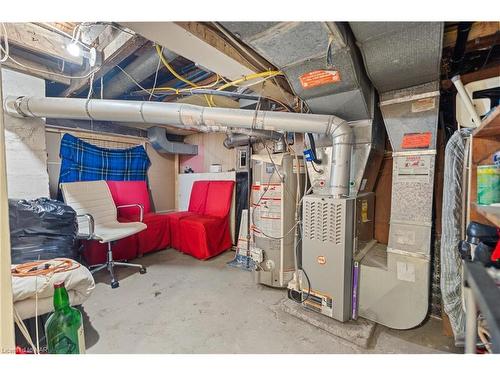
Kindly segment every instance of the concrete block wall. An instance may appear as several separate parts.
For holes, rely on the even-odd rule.
[[[45,122],[41,119],[33,119],[15,118],[5,114],[5,135],[8,193],[8,198],[23,199],[31,199],[49,196],[49,182],[47,170],[47,156],[45,134]],[[28,95],[45,96],[45,81],[41,79],[7,69],[2,69],[2,86],[4,98],[10,95]]]

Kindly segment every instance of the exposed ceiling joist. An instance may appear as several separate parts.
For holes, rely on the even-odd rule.
[[[98,80],[126,58],[135,52],[145,44],[147,43],[147,40],[138,35],[134,35],[124,32],[120,32],[103,48],[97,48],[102,50],[103,60],[101,67],[94,75],[94,80]],[[62,96],[72,96],[81,93],[86,87],[88,83],[88,78],[84,79],[72,79],[70,85],[62,94]]]
[[[5,23],[10,44],[41,55],[46,55],[78,65],[83,65],[83,56],[74,56],[69,53],[66,47],[70,40],[70,38],[32,23]]]
[[[168,22],[131,22],[122,24],[126,27],[163,46],[171,51],[231,80],[235,80],[247,75],[260,72],[264,69],[256,67],[250,62],[237,50],[216,32],[205,25],[195,22],[178,23]],[[293,96],[278,85],[271,79],[265,83],[251,88],[255,91],[260,92],[264,95],[283,101],[289,105],[293,105]]]
[[[462,83],[465,85],[471,82],[496,77],[499,75],[499,70],[498,66],[490,66],[476,71],[464,74],[460,76]],[[441,80],[441,89],[446,90],[455,90],[455,87],[450,79]]]
[[[467,39],[469,41],[493,35],[500,32],[500,22],[475,22],[472,26]],[[457,37],[457,26],[449,28],[444,34],[443,47],[444,48],[454,47]]]

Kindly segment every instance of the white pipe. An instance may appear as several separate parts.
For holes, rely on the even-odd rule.
[[[228,108],[212,108],[180,103],[171,103],[140,101],[89,99],[64,98],[28,97],[7,97],[4,104],[7,113],[12,116],[21,117],[41,117],[84,120],[91,120],[126,122],[137,122],[175,126],[203,131],[218,131],[225,132],[230,128],[242,128],[275,131],[306,132],[328,134],[332,136],[334,149],[331,167],[332,171],[330,180],[331,194],[336,195],[347,195],[349,188],[350,161],[353,139],[352,130],[346,121],[333,115],[326,115],[234,109]]]
[[[464,86],[460,78],[460,75],[454,75],[451,79],[456,88],[458,93],[464,104],[466,109],[473,120],[476,127],[480,126],[481,120],[476,111],[473,104],[472,99],[466,91]],[[462,126],[467,126],[464,124],[459,124]]]

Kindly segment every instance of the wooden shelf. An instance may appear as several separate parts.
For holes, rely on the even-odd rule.
[[[488,137],[493,136],[500,137],[500,106],[497,106],[495,110],[484,120],[478,128],[473,131],[473,137]]]
[[[500,227],[500,206],[489,206],[475,205],[477,211],[487,219],[498,227]]]

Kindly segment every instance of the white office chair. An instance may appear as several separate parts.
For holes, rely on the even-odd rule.
[[[143,217],[143,207],[138,204],[120,206],[116,207],[113,200],[111,193],[105,181],[87,181],[85,182],[61,183],[61,189],[65,203],[73,208],[77,212],[78,228],[78,234],[79,238],[91,240],[98,240],[102,243],[108,243],[107,259],[106,263],[93,266],[92,273],[107,268],[111,275],[111,288],[117,288],[119,283],[115,278],[113,269],[114,265],[140,268],[140,274],[146,273],[146,268],[139,264],[116,262],[113,259],[112,248],[112,242],[132,235],[148,228],[142,221]],[[122,223],[117,221],[117,208],[128,207],[132,207],[137,206],[140,211],[140,222],[132,222]]]

